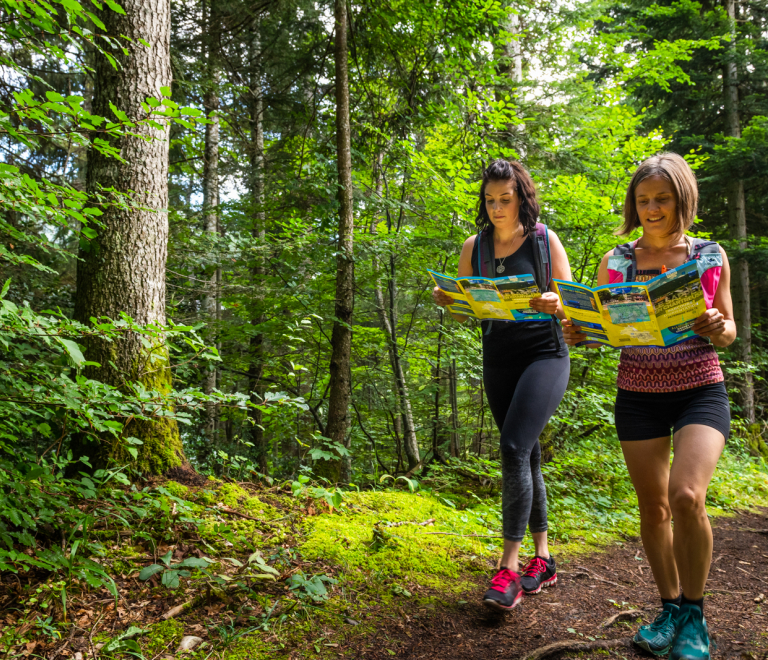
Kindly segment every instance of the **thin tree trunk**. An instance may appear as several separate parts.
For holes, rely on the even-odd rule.
[[[743,254],[739,254],[733,263],[732,284],[734,313],[741,350],[740,358],[746,365],[750,366],[752,349],[749,265]],[[725,0],[725,6],[728,17],[731,39],[727,47],[728,56],[723,73],[723,89],[726,113],[727,132],[730,137],[739,138],[741,133],[738,91],[738,74],[736,60],[736,37],[735,0]],[[728,186],[729,227],[731,239],[736,241],[740,251],[744,251],[748,246],[744,187],[742,179],[734,179]],[[742,416],[751,423],[755,423],[754,386],[752,374],[746,372],[741,383],[741,394]]]
[[[88,161],[87,188],[91,195],[108,188],[131,195],[142,208],[106,207],[98,236],[79,251],[74,317],[87,324],[91,318],[106,316],[117,320],[123,311],[140,324],[165,323],[165,271],[168,235],[168,126],[161,129],[138,125],[132,131],[151,139],[147,141],[138,136],[126,136],[112,141],[124,160],[120,161],[91,150]],[[146,116],[142,106],[148,96],[161,97],[161,88],[171,86],[170,45],[170,0],[123,0],[124,15],[108,9],[98,12],[108,34],[116,39],[124,35],[112,54],[119,64],[115,68],[103,54],[95,53],[95,79],[93,113],[113,119],[112,102],[132,121]],[[87,367],[86,376],[119,387],[136,380],[149,390],[168,392],[172,386],[168,348],[161,339],[147,349],[138,335],[130,334],[112,343],[94,339],[86,341],[86,358],[101,365]],[[134,420],[125,426],[124,435],[136,437],[144,443],[139,448],[137,467],[146,473],[159,474],[186,461],[176,421],[166,418],[154,422]],[[103,465],[111,458],[127,460],[122,448],[106,439],[95,445],[80,438],[75,441],[73,449],[77,455],[88,455],[94,467]]]
[[[346,0],[335,0],[335,74],[337,153],[339,215],[337,261],[335,315],[331,341],[332,349],[330,364],[330,391],[326,434],[335,443],[348,447],[349,405],[351,394],[351,377],[350,362],[352,331],[351,327],[354,301],[353,222],[352,178],[351,165],[351,143],[347,49],[347,9]],[[347,481],[347,460],[337,460],[327,467],[331,479],[335,481]]]
[[[220,122],[218,114],[219,102],[217,86],[219,79],[214,47],[211,36],[215,29],[212,18],[214,14],[212,6],[203,3],[203,17],[205,53],[207,72],[203,102],[207,120],[205,135],[203,174],[203,204],[204,230],[210,238],[208,242],[210,246],[215,245],[219,230],[219,175],[218,171],[219,153]],[[203,313],[208,326],[208,340],[214,344],[216,339],[216,329],[219,313],[219,288],[220,272],[218,268],[211,275],[207,284],[203,302]],[[216,403],[206,403],[205,434],[210,449],[215,444],[218,412]],[[216,387],[217,377],[217,369],[210,363],[203,379],[203,391],[210,395]]]
[[[444,314],[442,309],[439,310],[439,324],[437,342],[437,354],[436,363],[433,380],[435,387],[432,449],[434,457],[438,455],[438,446],[441,428],[440,427],[440,395],[442,387],[442,379],[441,356],[443,339],[444,321]]]
[[[458,429],[459,425],[458,410],[457,381],[457,375],[456,360],[453,359],[450,367],[449,388],[451,408],[451,434],[450,453],[452,457],[459,457],[461,453],[459,445],[459,433]]]
[[[381,328],[385,335],[387,345],[390,364],[395,383],[399,408],[399,414],[402,422],[403,440],[409,470],[416,466],[420,460],[420,455],[408,390],[397,341],[396,292],[395,280],[396,270],[394,255],[390,255],[390,276],[388,288],[388,302],[385,298],[379,277],[380,263],[374,252],[372,267],[375,275],[374,297]],[[383,191],[383,185],[381,169],[381,155],[379,154],[376,165],[376,189],[377,197],[381,199]],[[375,232],[375,224],[370,231]]]
[[[250,87],[250,116],[252,149],[251,154],[251,194],[255,210],[252,236],[261,243],[266,237],[266,214],[264,208],[264,143],[263,120],[263,91],[261,67],[257,64],[251,74]],[[264,363],[264,334],[256,330],[252,336],[250,342],[249,392],[253,403],[258,404],[263,400],[265,389],[262,379]],[[268,451],[263,426],[263,418],[261,410],[254,408],[249,411],[252,427],[252,440],[259,468],[264,474],[268,474]],[[253,291],[259,291],[265,270],[262,256],[257,256],[252,271]],[[259,296],[254,302],[255,313],[253,323],[257,326],[264,322],[263,299]],[[260,37],[257,33],[252,42],[252,57],[260,51]]]

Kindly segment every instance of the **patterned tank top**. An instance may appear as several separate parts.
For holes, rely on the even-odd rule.
[[[722,382],[724,378],[717,353],[713,345],[703,338],[696,337],[669,347],[626,347],[622,349],[617,378],[617,386],[621,389],[639,392],[674,392]],[[702,288],[707,308],[712,307],[720,275],[722,259],[717,266],[717,261],[701,273]],[[631,280],[638,281],[647,281],[660,274],[661,271],[640,270]],[[619,269],[612,269],[611,257],[608,264],[611,283],[624,281],[624,273]]]

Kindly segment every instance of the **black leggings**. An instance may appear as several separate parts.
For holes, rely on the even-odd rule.
[[[504,538],[511,541],[522,541],[527,525],[532,533],[547,531],[547,499],[541,468],[541,449],[538,438],[562,399],[568,383],[570,366],[569,357],[554,357],[531,362],[525,362],[511,369],[509,364],[499,367],[486,363],[484,367],[484,380],[488,402],[495,421],[500,431],[500,450],[502,462],[502,513]]]

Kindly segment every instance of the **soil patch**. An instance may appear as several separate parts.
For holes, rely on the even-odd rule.
[[[620,657],[630,659],[652,657],[628,645],[606,650],[579,651],[577,643],[605,640],[626,640],[638,626],[637,618],[648,624],[655,616],[660,603],[640,539],[629,539],[608,552],[577,560],[559,557],[559,580],[556,586],[524,599],[523,603],[510,613],[501,616],[484,609],[479,601],[487,584],[478,581],[477,590],[436,611],[423,610],[414,614],[395,617],[357,657],[368,660],[399,658],[410,660],[481,660],[497,658],[522,660],[539,648],[559,641],[572,641],[575,649],[546,656],[550,658],[592,658]],[[718,647],[713,657],[749,660],[768,660],[768,516],[765,510],[759,514],[746,514],[731,518],[720,518],[714,525],[714,559],[709,577],[705,611],[711,634]],[[617,621],[605,628],[602,624],[623,610],[637,610],[628,621]]]

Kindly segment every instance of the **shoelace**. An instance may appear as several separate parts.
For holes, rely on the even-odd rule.
[[[501,592],[505,593],[510,583],[519,577],[516,573],[508,569],[502,569],[494,575],[491,581],[491,588]]]
[[[650,625],[650,629],[654,632],[659,632],[669,634],[673,632],[676,624],[673,612],[667,610],[663,610]]]
[[[695,615],[691,609],[687,609],[684,613],[678,616],[676,623],[677,629],[681,632],[690,619],[693,619]],[[708,631],[701,625],[703,636],[705,643],[709,643]]]
[[[547,569],[546,563],[540,557],[535,557],[530,560],[524,571],[523,575],[525,576],[537,578],[541,573],[545,573]]]

